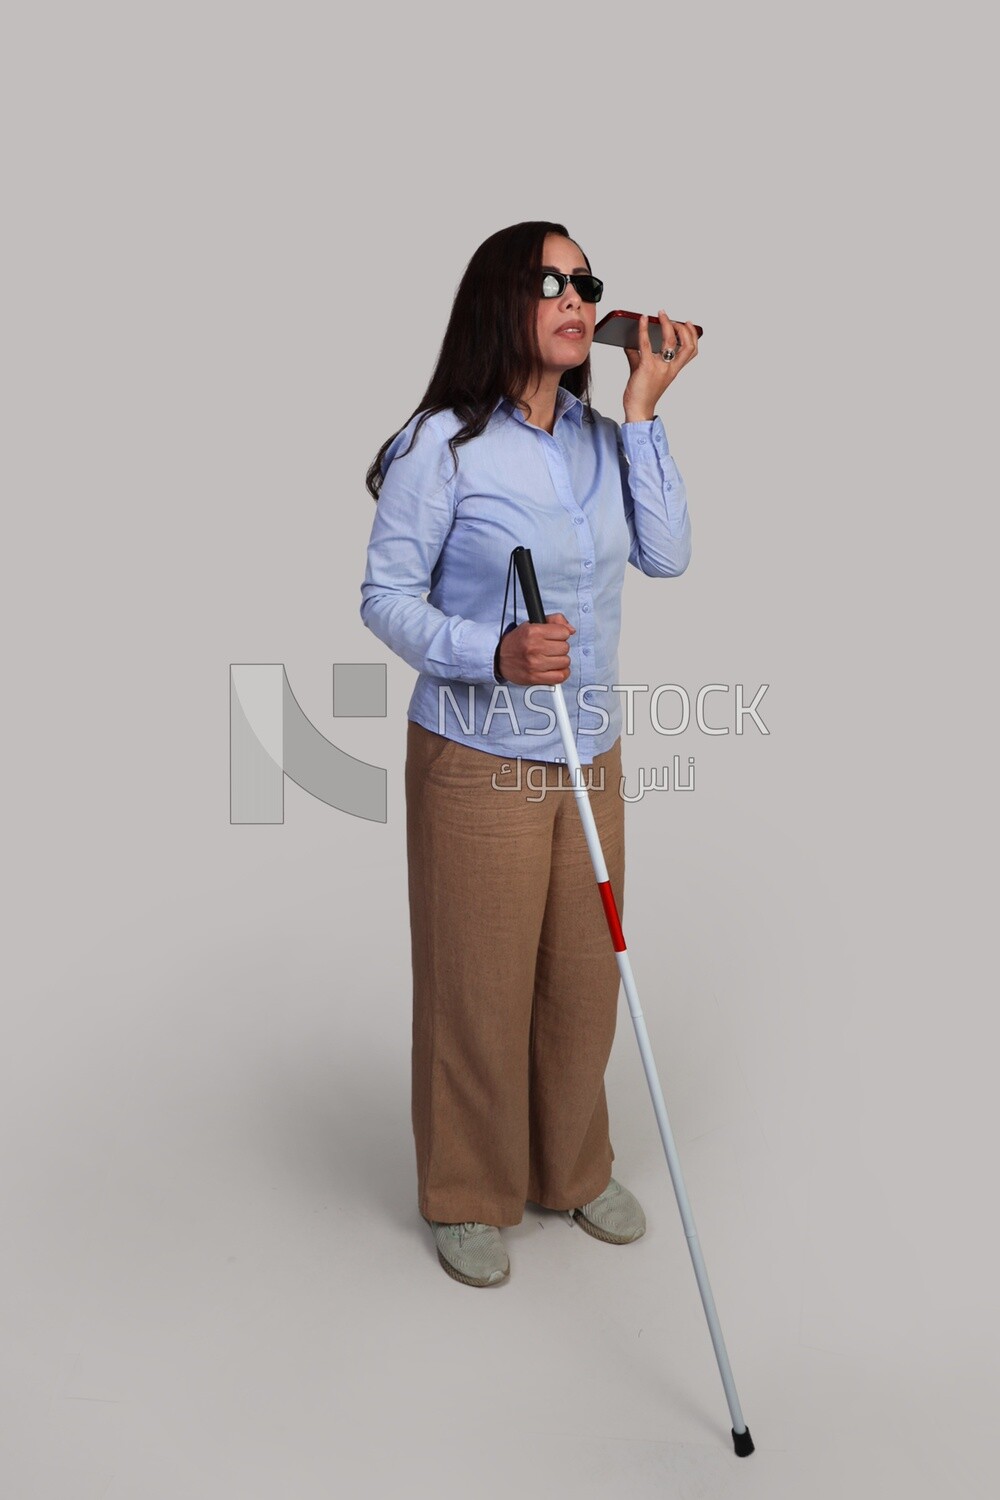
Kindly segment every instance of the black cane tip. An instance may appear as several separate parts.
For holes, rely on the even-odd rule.
[[[741,1433],[737,1433],[735,1429],[732,1429],[732,1433],[735,1452],[738,1457],[747,1456],[754,1451],[754,1445],[748,1427]]]

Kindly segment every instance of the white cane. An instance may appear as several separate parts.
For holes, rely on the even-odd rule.
[[[631,1015],[673,1185],[732,1420],[732,1434],[736,1455],[745,1457],[754,1451],[754,1445],[743,1417],[696,1230],[634,980],[619,918],[561,686],[552,685],[555,714],[572,777],[572,785]],[[517,546],[511,554],[521,586],[529,623],[547,622],[529,549]]]

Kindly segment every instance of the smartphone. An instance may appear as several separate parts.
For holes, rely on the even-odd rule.
[[[618,347],[637,349],[638,345],[640,314],[618,309],[608,313],[595,327],[593,342],[606,344]],[[657,316],[650,314],[648,328],[651,349],[655,353],[660,353],[662,344],[662,328]],[[699,340],[703,335],[703,329],[695,323],[694,327]]]

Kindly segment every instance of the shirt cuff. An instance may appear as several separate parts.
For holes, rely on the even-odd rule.
[[[622,440],[626,455],[630,463],[643,461],[654,457],[665,458],[670,456],[668,439],[660,417],[656,415],[648,422],[628,422],[621,425]]]
[[[462,635],[460,654],[460,680],[477,684],[496,684],[494,673],[494,656],[497,649],[498,636],[494,627],[467,620]]]

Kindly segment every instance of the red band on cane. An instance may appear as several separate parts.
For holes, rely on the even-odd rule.
[[[598,889],[600,893],[615,952],[626,952],[626,945],[610,881],[598,882]]]

